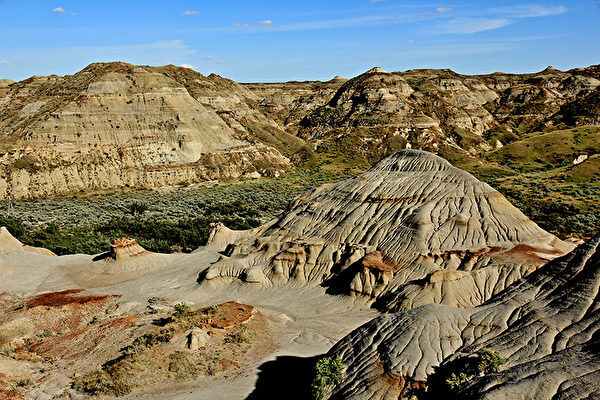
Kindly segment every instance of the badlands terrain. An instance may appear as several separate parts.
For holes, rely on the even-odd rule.
[[[350,80],[337,77],[327,82],[237,83],[215,75],[205,76],[185,68],[136,66],[123,63],[97,63],[71,76],[33,77],[22,82],[0,81],[0,192],[6,212],[0,228],[0,399],[162,398],[187,399],[351,398],[360,399],[591,399],[600,397],[598,335],[600,157],[600,69],[596,66],[563,72],[550,67],[537,74],[465,76],[446,70],[414,70],[388,73],[377,67]]]

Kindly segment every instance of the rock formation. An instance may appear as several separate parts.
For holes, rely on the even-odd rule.
[[[72,76],[35,76],[20,82],[1,80],[0,86],[0,198],[10,196],[17,198],[55,196],[82,191],[114,189],[120,187],[155,187],[207,180],[282,174],[290,168],[290,162],[300,162],[330,148],[352,146],[354,152],[369,164],[394,151],[407,148],[416,148],[437,152],[447,147],[464,149],[472,154],[497,148],[531,131],[598,123],[597,103],[600,74],[597,66],[566,71],[547,69],[536,74],[514,75],[498,73],[478,76],[461,75],[448,70],[411,70],[404,72],[388,72],[376,67],[350,80],[338,78],[325,82],[254,83],[243,85],[215,75],[205,76],[186,68],[169,65],[161,67],[136,66],[123,63],[94,63]]]
[[[265,285],[300,284],[325,284],[333,290],[378,298],[381,307],[388,309],[411,308],[422,303],[437,302],[467,307],[479,304],[517,279],[573,247],[540,228],[514,207],[497,191],[431,153],[414,150],[405,150],[388,156],[363,175],[335,184],[322,186],[294,201],[287,212],[267,225],[245,232],[232,231],[219,224],[213,227],[209,245],[224,251],[221,258],[202,273],[200,280],[236,277],[246,282]]]
[[[599,397],[600,361],[598,343],[600,320],[598,297],[600,286],[600,236],[596,236],[570,253],[550,263],[516,282],[484,304],[468,310],[434,304],[395,314],[387,314],[373,320],[351,333],[332,348],[330,355],[341,355],[346,366],[345,380],[331,393],[331,398],[417,398],[508,399],[518,397],[524,399],[590,399]],[[497,372],[467,375],[452,390],[446,380],[454,373],[458,376],[466,362],[484,350],[496,351],[510,361]]]
[[[134,239],[128,238],[120,238],[113,240],[110,250],[110,258],[116,261],[122,260],[130,257],[134,257],[144,253],[149,253],[141,247]]]
[[[0,229],[0,254],[17,254],[21,253],[26,252],[36,253],[49,256],[55,256],[55,254],[49,250],[42,248],[31,246],[26,245],[22,243],[11,234],[3,225]]]
[[[216,76],[206,77],[190,70],[169,66],[159,68],[139,67],[122,63],[92,64],[73,76],[33,77],[24,81],[11,84],[0,92],[0,128],[3,146],[0,156],[3,166],[0,175],[0,197],[11,196],[17,198],[67,194],[80,191],[108,189],[127,186],[148,188],[213,179],[237,178],[244,174],[277,175],[289,169],[289,161],[270,145],[266,146],[248,132],[235,118],[251,122],[254,129],[269,127],[271,133],[277,131],[277,125],[269,122],[260,112],[253,112],[245,96],[252,96],[247,88]],[[230,119],[224,117],[231,109],[237,110]]]
[[[404,148],[418,148],[436,152],[444,146],[459,147],[472,153],[492,149],[528,132],[558,125],[575,126],[579,124],[597,124],[598,113],[592,100],[598,97],[597,89],[600,85],[600,74],[596,66],[564,72],[549,68],[537,74],[516,75],[497,73],[488,75],[472,76],[461,75],[449,70],[413,70],[389,73],[375,68],[344,83],[330,101],[307,115],[301,122],[298,135],[308,141],[318,141],[320,147],[332,146],[348,139],[367,160],[376,160],[388,152]],[[360,136],[352,138],[356,130],[360,130]]]

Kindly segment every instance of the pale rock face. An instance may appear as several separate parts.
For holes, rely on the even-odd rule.
[[[580,155],[573,160],[573,164],[576,165],[580,164],[586,160],[588,159],[588,155]]]
[[[191,71],[186,75],[176,67],[136,67],[121,63],[93,64],[74,76],[62,77],[36,77],[6,87],[3,107],[9,117],[0,120],[0,130],[10,135],[9,150],[0,154],[0,197],[35,197],[61,195],[86,190],[103,190],[121,187],[155,187],[213,179],[242,178],[249,174],[251,178],[258,172],[262,175],[280,174],[290,169],[290,162],[273,147],[251,142],[248,133],[242,125],[232,123],[237,119],[250,120],[257,126],[269,126],[272,131],[282,130],[275,124],[270,124],[262,114],[253,112],[245,101],[253,95],[242,86],[218,77],[207,78]],[[235,110],[237,114],[226,118],[218,114]],[[217,166],[210,162],[211,156],[225,162]]]
[[[591,399],[600,395],[597,383],[600,376],[600,358],[597,351],[600,316],[597,311],[600,285],[600,235],[585,244],[514,283],[484,304],[474,308],[464,309],[433,304],[394,314],[383,315],[360,327],[336,344],[327,355],[342,357],[346,369],[343,382],[329,394],[330,398],[359,399],[414,399],[437,398],[445,389],[437,385],[436,375],[443,382],[450,372],[459,372],[460,361],[482,349],[497,351],[510,361],[496,373],[477,376],[459,386],[454,394],[456,398],[483,399],[513,399],[516,394],[522,399]]]
[[[538,129],[543,125],[556,125],[562,113],[556,114],[566,105],[572,105],[577,112],[588,113],[589,106],[578,107],[579,103],[597,104],[597,95],[592,95],[600,83],[597,67],[593,66],[585,69],[567,71],[547,70],[536,74],[516,75],[497,73],[489,75],[471,76],[460,75],[449,70],[411,70],[403,72],[379,73],[367,72],[344,83],[330,101],[317,108],[303,119],[300,125],[299,136],[310,141],[340,135],[340,130],[349,132],[356,127],[370,128],[374,136],[387,129],[409,130],[411,137],[416,137],[425,129],[435,126],[434,139],[417,143],[415,148],[437,151],[433,144],[453,142],[459,143],[461,148],[473,154],[483,150],[494,148],[495,142],[488,142],[485,133],[500,125],[508,130],[514,127],[520,130],[514,122],[524,118],[537,123],[530,129]],[[598,124],[597,112],[592,116],[585,115],[580,124]],[[373,145],[363,152],[368,155],[379,150]],[[427,127],[422,124],[423,120],[432,121]],[[585,96],[592,96],[589,100],[581,100]],[[570,119],[567,124],[574,125]]]
[[[41,248],[25,245],[18,240],[6,229],[3,225],[0,229],[0,254],[17,254],[26,252],[42,254],[48,256],[55,256],[55,254],[49,250]],[[0,277],[2,274],[2,268],[0,268]]]
[[[386,309],[403,309],[433,302],[469,307],[481,303],[519,278],[573,247],[541,229],[507,201],[500,193],[431,153],[411,150],[405,150],[388,156],[363,175],[335,184],[325,185],[293,201],[288,212],[265,226],[246,232],[235,232],[218,225],[214,227],[209,243],[224,250],[220,259],[203,272],[202,280],[236,277],[249,283],[267,286],[287,284],[324,284],[338,291],[377,298],[377,304]]]
[[[210,339],[210,335],[204,330],[199,328],[193,328],[187,336],[188,339],[187,348],[191,350],[197,350],[206,345]]]

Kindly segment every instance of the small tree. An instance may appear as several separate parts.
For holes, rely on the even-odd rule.
[[[324,357],[317,362],[315,368],[315,375],[311,385],[311,391],[315,400],[321,400],[330,386],[339,384],[342,380],[344,371],[344,366],[341,358],[339,355],[334,358],[330,357]]]
[[[486,348],[483,348],[474,355],[462,360],[458,360],[454,365],[454,370],[445,380],[446,384],[450,389],[454,390],[464,383],[478,375],[483,375],[498,372],[500,366],[506,364],[509,360],[501,357],[498,351],[493,351]]]
[[[477,368],[480,373],[486,374],[498,372],[499,367],[507,363],[509,359],[502,358],[498,351],[492,351],[488,349],[484,348],[477,353],[479,358],[479,362]]]

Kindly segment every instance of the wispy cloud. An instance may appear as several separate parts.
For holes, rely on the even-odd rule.
[[[454,18],[437,25],[440,33],[463,34],[470,34],[490,30],[497,29],[501,27],[509,25],[511,23],[508,19],[498,18]]]
[[[57,7],[53,9],[52,12],[62,14],[66,14],[66,11],[61,7]]]
[[[388,0],[369,0],[369,2],[373,3],[377,3],[386,1]]]
[[[200,11],[196,10],[187,10],[183,12],[182,15],[187,16],[193,16],[200,15],[201,13]]]
[[[565,13],[567,10],[563,5],[553,6],[530,4],[528,5],[520,5],[514,6],[493,8],[482,11],[479,16],[453,18],[442,22],[436,25],[436,33],[445,34],[469,34],[501,28],[512,24],[522,19],[543,17]]]
[[[0,65],[8,65],[13,64],[13,62],[8,60],[0,60]]]
[[[437,8],[436,8],[435,12],[439,14],[440,13],[445,13],[453,11],[453,8],[447,7],[439,7]]]
[[[216,62],[222,64],[226,62],[219,57],[207,55],[209,56],[203,56],[195,57],[200,60],[207,61]]]
[[[255,25],[250,25],[246,23],[240,23],[234,24],[235,27],[248,29],[248,31],[261,31],[267,26],[271,32],[284,31],[297,31],[354,27],[398,24],[406,22],[413,22],[422,19],[432,18],[434,13],[411,13],[413,14],[389,15],[384,15],[361,17],[311,21],[283,24],[276,24],[269,20],[259,22]]]
[[[559,6],[550,6],[530,4],[528,5],[519,5],[515,6],[494,8],[490,10],[491,12],[515,18],[531,18],[562,14],[566,12],[567,8],[561,5]]]
[[[186,63],[182,64],[179,66],[186,68],[193,69],[197,68],[195,66],[188,64],[184,64]]]

